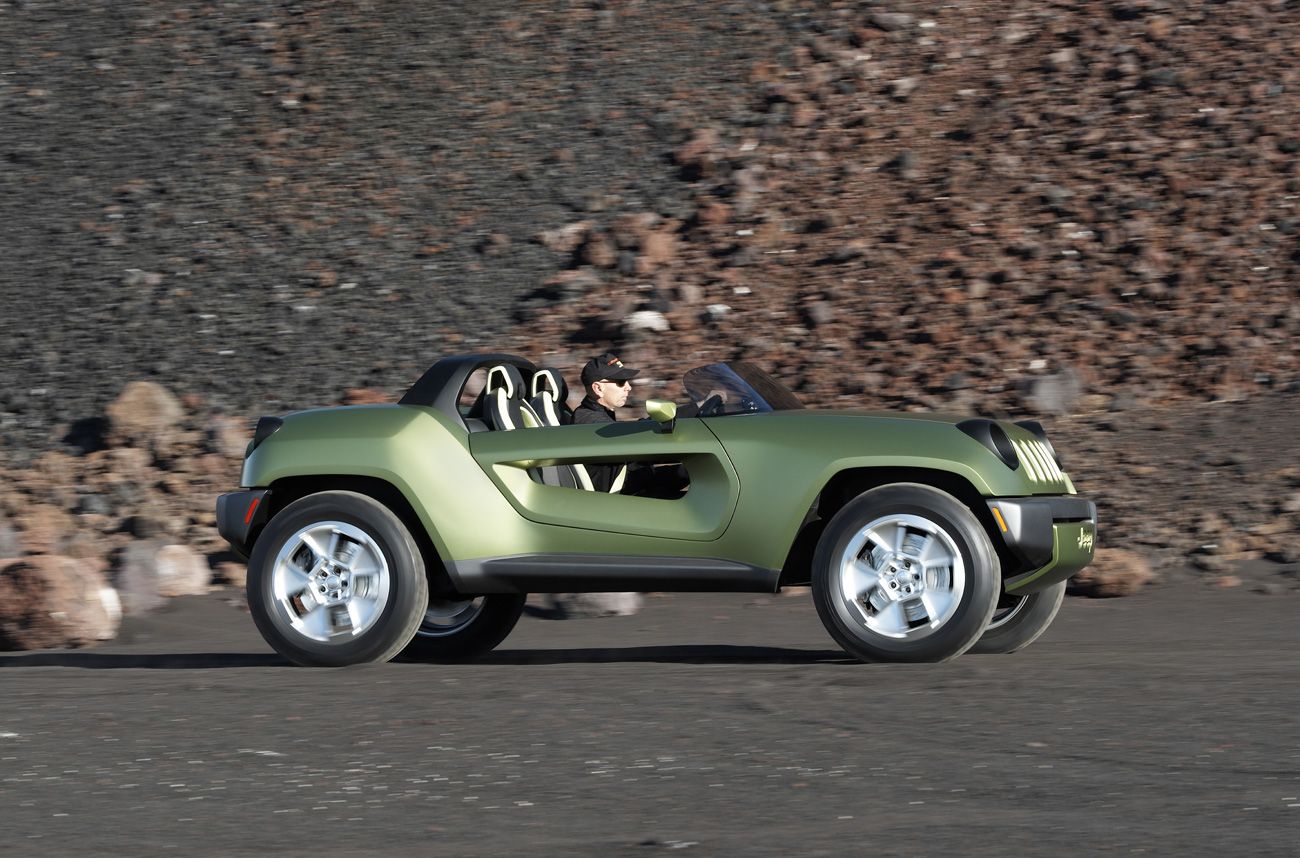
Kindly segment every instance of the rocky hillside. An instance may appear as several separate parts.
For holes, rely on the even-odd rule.
[[[614,344],[671,379],[689,362],[739,352],[769,365],[815,400],[1021,410],[1039,375],[1063,374],[1063,388],[1095,407],[1128,408],[1267,392],[1296,380],[1300,76],[1293,2],[1159,3],[574,3],[521,11],[516,4],[267,4],[235,1],[219,4],[18,2],[2,7],[0,107],[6,117],[0,190],[3,385],[0,428],[8,448],[43,448],[76,420],[96,415],[129,379],[149,378],[236,415],[319,403],[360,385],[396,392],[447,349],[516,348],[574,368],[591,348]]]
[[[481,349],[519,351],[571,372],[591,353],[612,347],[647,370],[637,395],[677,395],[680,371],[702,361],[741,356],[767,366],[815,403],[1039,415],[1086,455],[1068,463],[1082,487],[1101,498],[1111,542],[1167,566],[1192,556],[1219,581],[1242,560],[1272,557],[1286,570],[1299,559],[1278,548],[1295,529],[1294,419],[1300,349],[1300,124],[1300,8],[1288,0],[1180,5],[1148,0],[1057,2],[668,2],[288,4],[10,0],[0,3],[0,373],[0,456],[6,469],[0,553],[95,558],[119,582],[130,545],[156,570],[158,550],[175,544],[222,563],[208,523],[212,494],[235,480],[240,439],[259,413],[397,394],[441,353]],[[129,428],[140,408],[150,429]],[[1224,483],[1239,503],[1222,508]]]

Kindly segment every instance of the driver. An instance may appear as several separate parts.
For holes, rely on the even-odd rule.
[[[607,352],[591,359],[583,367],[581,378],[586,394],[582,402],[574,411],[573,424],[582,424],[616,422],[615,409],[625,405],[631,391],[631,379],[639,374],[639,370],[628,368],[616,355]],[[620,463],[594,464],[585,465],[596,491],[608,492],[617,474],[624,465]]]

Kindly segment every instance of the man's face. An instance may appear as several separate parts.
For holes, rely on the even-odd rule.
[[[614,381],[610,380],[603,380],[592,383],[592,388],[598,402],[606,408],[614,409],[622,407],[626,404],[631,388],[631,380]]]

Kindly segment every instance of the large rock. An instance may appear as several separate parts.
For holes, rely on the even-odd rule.
[[[1034,413],[1058,416],[1069,414],[1073,412],[1083,391],[1082,381],[1074,370],[1068,368],[1063,371],[1034,378],[1025,383],[1027,403]]]
[[[707,177],[712,174],[719,152],[721,141],[717,132],[708,128],[696,129],[691,139],[679,146],[673,153],[674,160],[689,178]]]
[[[641,245],[641,253],[638,259],[638,273],[644,276],[649,275],[662,266],[672,263],[676,258],[676,238],[669,230],[662,230],[648,233],[643,239]]]
[[[159,442],[168,443],[184,416],[184,410],[179,400],[162,385],[146,381],[136,381],[128,384],[120,395],[107,408],[113,441],[129,443],[137,447],[150,448]]]
[[[1131,550],[1102,548],[1097,550],[1092,564],[1070,579],[1069,591],[1074,594],[1095,597],[1115,597],[1133,595],[1154,578],[1151,566],[1143,556]]]
[[[540,232],[536,237],[537,241],[550,250],[562,253],[572,253],[581,245],[592,225],[592,220],[583,220]]]
[[[126,546],[119,556],[115,580],[120,593],[124,612],[128,615],[137,615],[162,607],[168,598],[185,595],[200,595],[206,593],[211,574],[205,559],[186,546],[151,539],[136,541]]]
[[[0,560],[0,650],[17,650],[83,646],[115,637],[121,622],[122,612],[118,595],[93,563],[63,556],[37,555],[14,560]]]
[[[186,546],[177,544],[170,544],[162,547],[155,556],[158,573],[158,586],[160,595],[168,598],[187,595],[201,595],[206,593],[211,579],[211,572],[205,558]]]
[[[211,420],[207,427],[207,450],[230,459],[242,459],[247,445],[253,435],[248,428],[246,421],[223,415],[218,415]]]
[[[61,509],[53,505],[36,503],[23,508],[16,517],[16,522],[22,533],[20,541],[27,554],[59,554],[75,528],[71,517]]]
[[[246,584],[247,568],[246,564],[232,561],[221,561],[216,564],[213,573],[213,582],[242,590]]]

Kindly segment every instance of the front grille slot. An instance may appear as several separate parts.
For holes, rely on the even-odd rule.
[[[1026,474],[1032,482],[1046,485],[1063,483],[1064,478],[1063,474],[1046,445],[1037,440],[1013,440],[1012,443],[1023,466]]]

